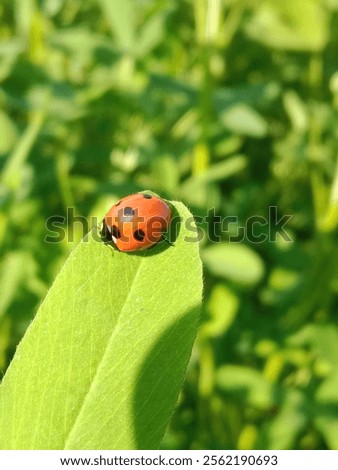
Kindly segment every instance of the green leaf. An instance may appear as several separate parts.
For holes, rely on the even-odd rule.
[[[1,293],[0,300],[0,318],[3,316],[15,297],[18,290],[27,272],[26,268],[29,260],[27,254],[17,251],[12,251],[5,256],[1,264],[0,271],[0,289]]]
[[[276,399],[274,387],[260,372],[248,367],[233,365],[229,365],[220,367],[217,373],[216,383],[220,390],[235,399],[239,399],[247,404],[262,409],[268,408],[276,404]]]
[[[177,79],[167,75],[155,74],[151,74],[150,77],[148,87],[149,91],[163,91],[166,95],[171,94],[178,94],[183,96],[191,106],[195,105],[198,99],[198,90],[190,82],[186,82],[182,80]]]
[[[326,362],[335,368],[338,355],[338,329],[333,323],[329,323],[327,324],[308,324],[306,325],[296,333],[288,338],[290,344],[298,346],[310,346],[315,356]]]
[[[269,83],[251,84],[247,84],[234,87],[221,87],[214,91],[213,98],[214,106],[216,111],[221,113],[231,107],[243,103],[249,106],[250,105],[258,106],[260,107],[268,105],[277,98],[280,93],[280,86],[275,82],[267,82]]]
[[[16,0],[14,13],[15,15],[15,23],[16,29],[19,35],[26,38],[29,36],[30,32],[32,17],[34,14],[34,8],[35,4],[33,0]]]
[[[138,43],[136,52],[139,57],[141,57],[150,52],[160,41],[163,37],[164,33],[164,28],[163,24],[164,18],[162,14],[159,14],[155,16],[151,16],[149,20],[144,25],[138,39]]]
[[[283,97],[283,101],[285,109],[288,115],[293,127],[296,131],[303,132],[307,130],[309,124],[309,120],[308,111],[304,103],[296,92],[292,90],[289,90],[284,93]]]
[[[179,394],[196,332],[202,288],[202,275],[197,243],[185,242],[188,232],[183,221],[193,216],[181,203],[173,203],[173,207],[183,219],[177,238],[172,247],[164,242],[149,250],[133,254],[119,252],[104,244],[95,229],[78,245],[60,272],[20,345],[0,388],[0,449],[146,449],[158,447]]]
[[[261,259],[257,253],[248,247],[244,245],[225,243],[214,245],[212,245],[204,249],[202,254],[202,258],[208,270],[216,276],[228,279],[243,285],[250,286],[255,284],[260,281],[264,273],[264,265]]]
[[[80,56],[89,56],[94,54],[98,50],[117,54],[110,39],[101,34],[92,32],[89,28],[79,26],[77,27],[73,27],[62,29],[62,31],[58,30],[49,36],[49,42],[53,47],[61,50],[68,54],[72,54],[76,59]]]
[[[268,130],[267,123],[263,117],[259,114],[252,108],[245,104],[237,104],[221,114],[221,120],[226,128],[231,131],[238,134],[242,135],[246,135],[254,137],[263,137],[267,134]]]
[[[0,155],[5,154],[11,150],[15,144],[17,139],[18,133],[16,126],[10,118],[4,111],[0,110],[0,127],[1,131],[0,138]]]
[[[214,337],[221,337],[230,328],[236,317],[239,305],[239,299],[227,286],[218,283],[213,289],[210,298],[207,308],[209,315],[208,319],[201,328],[200,333],[201,336]]]
[[[135,9],[131,0],[99,0],[98,3],[101,7],[104,15],[109,25],[112,32],[115,36],[118,44],[121,49],[127,51],[131,51],[135,43],[135,27],[134,23],[135,15]]]
[[[12,328],[12,324],[9,318],[10,317],[6,317],[8,318],[0,319],[0,367],[2,370],[6,367],[7,352],[11,339]]]
[[[243,155],[235,155],[219,163],[215,163],[205,171],[197,174],[197,175],[185,181],[185,185],[189,186],[200,182],[207,182],[222,181],[236,174],[246,168],[247,164],[247,158]]]
[[[1,179],[1,183],[11,189],[15,190],[20,186],[24,164],[27,159],[44,122],[45,118],[45,110],[33,112],[31,120],[21,137],[18,141],[12,153],[7,160],[2,173]]]
[[[218,207],[220,203],[220,194],[217,186],[213,183],[217,181],[222,181],[244,170],[247,165],[247,158],[243,155],[235,155],[221,162],[215,164],[203,171],[187,179],[181,184],[179,193],[182,199],[188,202],[195,207],[200,207],[206,210],[212,207]]]
[[[293,390],[287,390],[284,397],[277,414],[274,418],[266,422],[262,436],[262,448],[275,449],[291,449],[295,447],[298,437],[306,428],[308,421],[305,396],[302,393],[295,389]]]
[[[316,402],[315,403],[314,421],[316,426],[322,434],[327,442],[330,449],[338,449],[338,373],[335,369],[329,376],[318,388],[315,395]]]
[[[295,0],[291,3],[283,2],[276,2],[272,0],[265,0],[260,3],[255,14],[246,29],[248,34],[254,39],[268,46],[280,49],[285,49],[305,51],[320,51],[325,45],[328,38],[328,15],[323,5],[316,0]]]

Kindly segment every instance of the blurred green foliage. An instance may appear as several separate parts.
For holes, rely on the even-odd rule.
[[[269,206],[277,206],[280,214],[294,215],[286,227],[292,241],[228,243],[236,225],[221,233],[222,243],[204,237],[200,247],[205,265],[204,313],[183,391],[163,444],[163,448],[238,448],[338,449],[338,397],[337,258],[338,190],[337,150],[338,84],[338,0],[294,0],[280,3],[273,0],[154,0],[81,0],[2,0],[0,7],[0,162],[2,168],[0,184],[0,227],[1,249],[0,284],[0,368],[5,371],[17,345],[53,279],[76,242],[82,237],[81,227],[70,224],[67,229],[74,243],[45,244],[46,218],[56,214],[65,216],[67,207],[75,207],[77,215],[101,217],[117,198],[146,188],[187,204],[196,216],[205,216],[212,206],[220,216],[238,215],[238,226],[244,226],[252,215],[267,217]],[[201,229],[208,235],[208,225],[201,223]]]

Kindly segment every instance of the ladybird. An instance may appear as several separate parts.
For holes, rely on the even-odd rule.
[[[102,233],[105,238],[113,241],[118,250],[124,252],[130,252],[149,248],[157,244],[163,237],[163,233],[169,226],[171,219],[171,209],[165,201],[156,196],[148,194],[138,193],[123,198],[110,208],[103,220]]]

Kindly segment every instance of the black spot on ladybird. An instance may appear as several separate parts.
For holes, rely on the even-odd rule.
[[[139,241],[143,241],[145,237],[145,234],[143,230],[139,229],[140,230],[136,230],[133,235],[136,240]]]
[[[153,197],[149,194],[143,194],[143,197],[146,199],[150,199]]]
[[[135,212],[134,211],[131,207],[125,207],[123,211],[123,214],[126,216],[133,216]]]

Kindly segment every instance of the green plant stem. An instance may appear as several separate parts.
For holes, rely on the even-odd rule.
[[[229,12],[225,21],[224,34],[224,46],[227,50],[235,34],[238,29],[244,12],[246,8],[246,0],[233,2]]]
[[[29,124],[6,164],[3,170],[1,182],[11,190],[15,190],[21,185],[21,169],[29,154],[40,131],[45,119],[45,111],[41,110],[33,113]]]
[[[338,158],[337,160],[335,174],[333,182],[332,182],[330,198],[325,216],[323,219],[320,227],[323,232],[330,232],[334,231],[337,227],[338,223]]]

